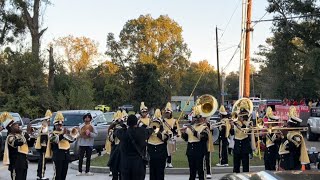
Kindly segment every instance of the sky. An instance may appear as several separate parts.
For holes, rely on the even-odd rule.
[[[226,73],[239,70],[240,55],[236,54],[229,66],[225,68],[237,47],[240,41],[242,7],[241,9],[242,0],[89,0],[52,0],[52,4],[45,9],[42,27],[49,27],[41,41],[45,46],[54,39],[68,35],[89,37],[99,43],[99,51],[102,53],[106,51],[106,42],[107,34],[111,32],[118,36],[124,25],[128,20],[137,18],[141,15],[150,14],[154,19],[162,15],[167,15],[175,21],[182,27],[183,31],[182,35],[189,48],[192,52],[190,60],[196,62],[203,60],[208,60],[210,64],[217,68],[216,61],[215,28],[218,27],[219,37],[223,34],[222,38],[219,38],[219,45],[220,69],[224,69]],[[262,22],[255,25],[251,38],[251,55],[258,51],[257,47],[261,44],[265,44],[265,40],[272,35],[271,30],[272,23],[268,22]],[[266,13],[265,9],[268,4],[266,0],[254,0],[252,10],[252,20],[258,20],[264,15],[264,19],[271,19],[272,15]]]

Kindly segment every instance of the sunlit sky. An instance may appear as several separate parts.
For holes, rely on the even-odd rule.
[[[242,0],[144,0],[52,0],[52,5],[48,6],[45,10],[44,18],[42,26],[48,28],[42,39],[43,48],[55,38],[69,35],[89,37],[99,43],[99,51],[102,53],[106,51],[106,38],[108,33],[111,32],[118,36],[124,25],[128,20],[137,18],[141,15],[150,14],[154,19],[161,15],[167,15],[178,23],[183,29],[183,38],[192,52],[190,60],[195,62],[206,59],[212,65],[216,68],[215,26],[219,27],[219,38],[223,32],[223,38],[219,39],[220,53],[220,69],[224,69],[235,50],[237,45],[240,41],[242,4]],[[271,36],[271,22],[263,22],[256,25],[252,35],[251,50],[251,54],[257,51],[258,45],[265,43],[265,39]],[[256,0],[253,2],[252,15],[252,20],[258,20],[266,13],[265,9],[268,4],[266,0]],[[237,54],[231,64],[226,70],[226,72],[235,71],[239,70],[239,54]],[[267,14],[263,19],[270,19],[273,15]],[[228,26],[226,25],[234,12],[234,14]]]

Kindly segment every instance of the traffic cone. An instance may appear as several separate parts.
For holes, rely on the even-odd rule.
[[[303,171],[305,171],[306,170],[305,165],[306,164],[302,164],[301,169]]]

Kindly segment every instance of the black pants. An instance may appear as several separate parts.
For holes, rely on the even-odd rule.
[[[26,180],[27,178],[27,169],[15,169],[10,171],[11,177],[12,180]]]
[[[43,178],[45,176],[46,166],[45,152],[43,151],[38,151],[40,156],[39,157],[38,163],[37,176],[41,178]]]
[[[266,148],[264,155],[264,158],[265,170],[275,171],[276,169],[276,164],[278,156],[277,147],[274,145],[271,146]]]
[[[198,156],[188,156],[188,160],[189,166],[190,175],[189,180],[195,180],[196,178],[196,174],[198,171],[199,180],[204,180],[204,175],[203,164],[204,156],[202,156],[202,158]]]
[[[69,161],[67,160],[53,160],[54,166],[54,175],[53,180],[66,180],[66,179],[68,168]]]
[[[123,156],[123,158],[121,158],[121,180],[145,180],[146,168],[141,157],[137,156],[138,157],[133,157]]]
[[[86,168],[85,172],[88,173],[90,170],[90,166],[91,158],[93,147],[89,146],[79,146],[79,157],[80,155],[79,159],[78,170],[80,172],[82,172],[82,167],[84,155],[86,155]]]
[[[229,145],[228,141],[220,141],[219,146],[220,144],[219,148],[220,146],[219,152],[220,160],[220,164],[228,164],[228,145]]]
[[[205,156],[206,170],[206,174],[210,174],[211,176],[211,153],[210,152],[206,152]]]
[[[243,172],[249,172],[249,153],[234,153],[233,156],[234,165],[233,172],[236,173],[240,173],[240,168],[241,162],[243,167]]]
[[[164,174],[166,159],[166,157],[158,158],[152,158],[151,156],[150,161],[149,167],[150,173],[150,180],[164,180]]]
[[[167,158],[167,163],[172,163],[172,156],[170,154]]]

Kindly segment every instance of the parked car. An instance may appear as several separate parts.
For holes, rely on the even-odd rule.
[[[7,136],[7,130],[5,129],[3,129],[0,134],[0,157],[2,158],[4,150],[5,141]],[[14,121],[20,122],[19,123],[20,128],[24,129],[24,125],[25,126],[23,121],[22,120],[21,115],[20,117],[19,113],[11,112],[9,112],[11,116],[12,115],[14,119]],[[1,115],[3,113],[1,112],[0,112]],[[1,123],[0,123],[1,126],[3,124]]]
[[[98,105],[93,109],[98,110],[99,110],[103,112],[109,112],[110,111],[110,107],[106,105]]]
[[[107,121],[103,112],[95,110],[69,110],[65,111],[61,111],[65,119],[64,122],[64,127],[71,129],[80,125],[83,123],[83,117],[86,113],[90,112],[93,118],[92,123],[96,128],[98,132],[98,136],[95,138],[93,147],[97,152],[101,152],[103,149],[105,145],[107,129],[108,129],[109,125]],[[79,150],[78,141],[73,141],[75,142],[71,143],[70,152],[72,159],[76,159],[78,158]],[[28,158],[30,160],[36,160],[39,158],[39,154],[34,147],[29,151]],[[49,129],[50,131],[53,130],[53,121],[55,117],[56,113],[57,112],[54,112],[52,117],[51,117]]]
[[[319,139],[320,133],[320,107],[312,107],[310,110],[310,116],[308,120],[307,121],[308,130],[306,134],[307,140],[310,141],[317,141]]]
[[[122,109],[130,111],[134,111],[134,106],[132,105],[122,105],[124,106],[120,106],[119,109]]]

